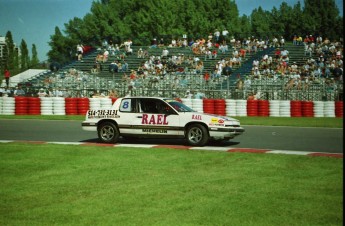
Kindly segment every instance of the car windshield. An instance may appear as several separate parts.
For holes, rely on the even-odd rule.
[[[164,100],[168,103],[176,110],[179,112],[194,112],[196,111],[191,108],[187,106],[182,103],[175,100]]]

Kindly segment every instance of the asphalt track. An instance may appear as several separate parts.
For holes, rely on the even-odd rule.
[[[343,129],[335,128],[306,128],[267,126],[243,126],[246,130],[244,134],[230,141],[222,143],[212,143],[207,145],[216,148],[241,148],[256,149],[285,150],[299,152],[343,153]],[[27,141],[54,142],[75,142],[98,143],[97,134],[92,132],[83,131],[81,127],[81,121],[39,120],[27,120],[29,119],[10,120],[2,119],[0,122],[0,140]],[[178,139],[140,139],[132,141],[123,140],[121,139],[118,144],[142,144],[173,145],[185,145],[185,141]]]

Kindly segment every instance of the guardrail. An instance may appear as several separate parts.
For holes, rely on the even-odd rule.
[[[177,99],[199,112],[228,116],[240,116],[285,117],[343,117],[343,101],[321,101],[281,100],[246,100],[224,99],[189,99],[184,98]],[[0,97],[0,115],[85,115],[88,110],[97,110],[110,108],[117,98],[74,98],[52,97]]]

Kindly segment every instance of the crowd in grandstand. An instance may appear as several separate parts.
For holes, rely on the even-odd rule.
[[[127,92],[143,86],[150,89],[157,88],[161,83],[168,84],[169,89],[188,89],[191,80],[205,88],[214,88],[229,77],[238,68],[252,56],[261,56],[253,59],[251,71],[242,76],[236,74],[238,78],[236,88],[240,90],[244,89],[249,90],[252,82],[258,80],[286,81],[284,89],[296,89],[303,90],[308,89],[309,84],[313,82],[323,82],[331,87],[335,87],[337,82],[342,82],[343,77],[343,43],[339,41],[331,41],[320,36],[307,35],[304,39],[300,36],[294,35],[292,39],[292,44],[304,46],[304,56],[302,60],[290,62],[290,53],[286,47],[284,37],[262,38],[251,37],[240,39],[229,37],[229,32],[225,30],[221,32],[217,30],[213,33],[208,34],[206,38],[192,39],[188,41],[186,35],[179,39],[174,39],[166,43],[162,37],[159,41],[153,39],[152,44],[146,48],[141,47],[134,54],[131,40],[127,39],[123,43],[115,44],[110,40],[104,40],[95,58],[93,66],[90,70],[91,74],[85,73],[80,73],[73,67],[63,73],[56,73],[44,79],[44,89],[48,96],[72,96],[67,90],[53,90],[52,86],[57,80],[67,78],[77,83],[85,83],[90,75],[97,76],[100,72],[106,70],[112,73],[122,73],[121,85],[127,87]],[[127,61],[128,55],[133,55],[142,60],[138,68],[129,68]],[[83,45],[77,44],[77,61],[83,61]],[[187,48],[190,54],[186,55],[177,51],[170,52],[174,48]],[[150,54],[150,48],[161,48],[161,54]],[[260,55],[256,53],[271,48],[275,48],[273,52]],[[210,68],[205,68],[205,61],[213,62]],[[29,95],[41,96],[40,89]],[[14,95],[14,89],[11,94],[8,90],[9,95]]]

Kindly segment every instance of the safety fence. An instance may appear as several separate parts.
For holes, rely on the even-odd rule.
[[[224,99],[191,99],[183,98],[178,100],[194,109],[195,111],[205,113],[227,116],[243,116],[282,117],[343,117],[343,101],[326,101],[276,100],[246,100]],[[52,97],[0,97],[0,114],[5,115],[85,115],[88,110],[97,110],[110,108],[117,98],[74,98]]]

